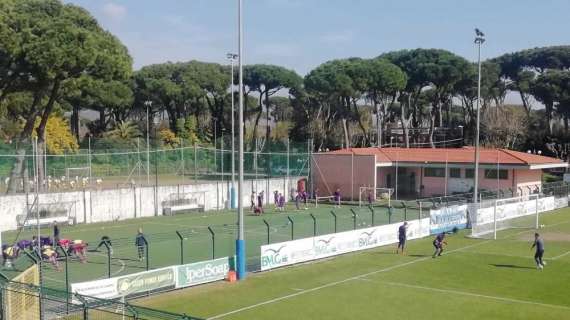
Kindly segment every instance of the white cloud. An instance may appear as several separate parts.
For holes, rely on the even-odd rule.
[[[122,20],[126,15],[127,13],[127,9],[126,7],[112,2],[107,2],[103,7],[103,12],[105,16],[113,21],[117,22]]]
[[[345,30],[343,31],[342,31],[331,33],[326,34],[320,37],[320,41],[326,44],[335,45],[347,43],[352,41],[354,37],[354,33],[350,30]]]

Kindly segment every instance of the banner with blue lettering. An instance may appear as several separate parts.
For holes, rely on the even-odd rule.
[[[461,229],[466,228],[467,224],[467,205],[453,205],[455,206],[446,207],[435,209],[430,210],[430,233],[435,234],[452,231],[454,228]]]

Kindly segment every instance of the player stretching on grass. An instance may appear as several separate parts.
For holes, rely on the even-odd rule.
[[[405,222],[398,228],[398,241],[399,239],[398,246],[396,252],[397,253],[399,253],[400,248],[401,250],[401,254],[406,254],[404,253],[405,247],[405,245],[407,237],[407,232],[408,224],[409,223]]]
[[[536,248],[534,258],[537,265],[537,269],[542,270],[543,268],[546,264],[543,260],[544,250],[544,242],[543,240],[538,233],[535,233],[535,239],[531,249]]]
[[[434,248],[435,246],[435,251],[432,257],[432,258],[436,258],[436,256],[441,256],[443,251],[443,246],[444,244],[447,245],[447,243],[445,240],[445,233],[441,232],[443,233],[438,234],[434,240],[433,243]]]

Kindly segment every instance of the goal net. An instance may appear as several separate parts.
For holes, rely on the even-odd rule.
[[[518,197],[482,202],[480,207],[470,210],[471,215],[470,217],[472,229],[471,237],[481,238],[496,239],[498,231],[515,228],[538,229],[539,225],[539,215],[541,211],[539,207],[539,194],[532,194]]]
[[[166,215],[172,215],[177,213],[181,213],[193,211],[204,211],[206,206],[206,191],[197,191],[199,192],[176,193],[170,194],[167,199],[162,202],[163,214]]]
[[[85,178],[90,178],[91,176],[91,167],[72,167],[70,168],[66,168],[66,177],[68,181],[75,180],[75,181],[80,182]]]
[[[391,198],[394,192],[394,188],[385,188],[363,187],[359,187],[359,206],[367,205],[371,205],[375,204],[379,202],[386,203],[391,207]]]

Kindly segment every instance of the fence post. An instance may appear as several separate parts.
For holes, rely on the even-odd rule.
[[[393,213],[393,208],[394,207],[390,206],[388,208],[388,224],[391,224],[391,220]]]
[[[351,208],[350,210],[352,214],[353,222],[353,230],[356,230],[356,221],[357,215],[355,211]]]
[[[375,225],[375,211],[374,209],[371,205],[369,206],[368,207],[371,212],[371,219],[372,217],[371,226],[374,227]]]
[[[332,209],[330,212],[334,219],[334,233],[337,233],[337,217],[334,211]]]
[[[108,278],[111,278],[111,249],[108,244],[107,241],[103,241],[103,245],[104,245],[107,251],[107,268]],[[146,243],[146,240],[145,241]],[[148,271],[148,268],[147,269]]]
[[[418,218],[418,220],[421,220],[422,216],[422,203],[420,200],[418,203],[419,207]]]
[[[270,227],[268,222],[264,219],[263,220],[264,224],[266,225],[267,235],[267,244],[271,243],[270,242]]]
[[[289,221],[291,225],[291,240],[294,240],[294,222],[290,216],[287,216],[287,218]]]
[[[179,231],[175,231],[178,237],[179,237],[180,243],[180,264],[183,265],[184,265],[184,245],[183,241],[184,239],[180,233]]]
[[[407,208],[406,204],[402,201],[401,204],[404,210],[404,221],[405,221],[409,220],[407,218]]]
[[[194,182],[196,185],[197,181],[197,145],[198,144],[194,143]]]
[[[311,213],[310,214],[310,215],[313,221],[314,236],[317,236],[317,224],[315,216]]]
[[[215,234],[213,230],[209,225],[208,228],[208,229],[211,235],[212,241],[212,260],[216,259],[215,258]]]
[[[65,277],[66,297],[66,314],[69,314],[69,303],[70,305],[69,296],[69,281],[68,262],[68,255],[65,249],[63,248],[58,244],[57,243],[56,252],[58,248],[59,248],[61,252],[65,259],[64,261],[65,269]]]

